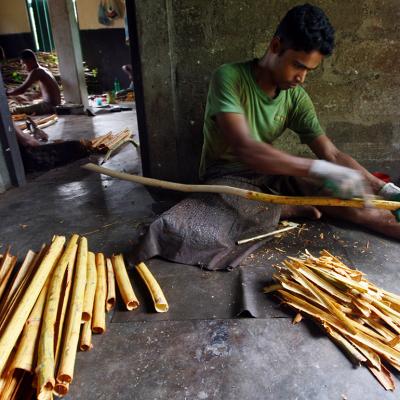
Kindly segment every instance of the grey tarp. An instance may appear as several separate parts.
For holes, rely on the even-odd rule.
[[[198,265],[210,270],[232,268],[239,265],[240,260],[266,241],[237,246],[234,241],[272,231],[277,226],[280,216],[281,206],[253,201],[236,196],[204,193],[198,193],[189,196],[165,212],[152,223],[140,244],[136,256],[137,261],[143,261],[158,256],[171,261],[191,265]],[[265,187],[265,177],[252,177],[228,175],[223,177],[207,181],[208,184],[228,185],[261,192]]]

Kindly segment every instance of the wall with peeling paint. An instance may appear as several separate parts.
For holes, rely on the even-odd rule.
[[[278,22],[288,10],[299,2],[284,0],[215,0],[211,1],[191,0],[168,0],[161,5],[157,2],[138,2],[137,13],[145,90],[145,104],[149,134],[149,144],[151,152],[152,175],[176,178],[189,181],[195,178],[202,140],[202,118],[210,74],[219,64],[262,56]],[[325,61],[319,70],[309,75],[305,87],[313,99],[322,124],[337,146],[367,165],[373,165],[382,160],[400,161],[400,109],[398,99],[400,92],[399,56],[400,50],[400,31],[397,26],[400,15],[400,2],[396,0],[360,0],[356,2],[323,0],[314,2],[325,10],[337,32],[337,45],[334,55]],[[307,148],[301,146],[293,133],[288,132],[278,141],[277,146],[293,153],[307,155]]]

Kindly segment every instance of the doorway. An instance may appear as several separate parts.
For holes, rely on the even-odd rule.
[[[53,52],[55,48],[50,21],[48,6],[48,0],[26,0],[30,25],[35,45],[35,51]]]

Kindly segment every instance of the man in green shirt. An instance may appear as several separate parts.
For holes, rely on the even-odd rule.
[[[341,198],[361,197],[367,199],[369,194],[374,193],[388,200],[400,201],[400,188],[391,183],[387,184],[371,174],[350,156],[337,149],[320,126],[312,101],[301,85],[305,80],[307,73],[317,68],[325,56],[330,56],[334,47],[334,30],[325,14],[320,8],[306,4],[292,8],[280,23],[264,56],[260,59],[242,63],[226,64],[216,70],[211,80],[205,112],[203,149],[200,167],[200,178],[206,179],[228,175],[262,174],[270,182],[277,182],[277,177],[294,176],[299,187],[308,186],[311,179],[315,184],[313,193],[318,194],[318,182],[324,191]],[[400,225],[390,212],[371,208],[358,209],[335,207],[319,207],[310,210],[317,218],[323,213],[359,224],[400,240]],[[273,143],[287,127],[297,133],[303,143],[307,144],[316,156],[317,160],[298,157],[283,152],[273,147]],[[288,215],[295,215],[297,210],[292,208]],[[397,218],[400,219],[400,210],[396,210]]]

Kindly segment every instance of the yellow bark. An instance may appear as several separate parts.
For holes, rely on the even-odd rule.
[[[8,358],[17,341],[18,338],[22,331],[26,321],[48,277],[62,252],[65,241],[65,237],[61,236],[56,236],[47,253],[39,266],[26,290],[16,308],[7,325],[4,329],[0,338],[0,373],[2,373],[6,364]]]

